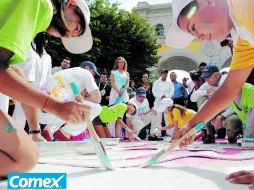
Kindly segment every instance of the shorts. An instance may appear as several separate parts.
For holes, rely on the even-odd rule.
[[[97,125],[102,125],[103,127],[107,127],[107,123],[102,122],[99,116],[95,117],[95,118],[92,122],[94,126]]]

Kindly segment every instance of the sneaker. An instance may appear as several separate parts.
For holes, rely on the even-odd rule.
[[[58,130],[54,133],[54,136],[55,140],[60,141],[81,141],[85,139],[90,138],[90,134],[88,130],[86,130],[86,131],[79,134],[75,136],[69,134],[60,129]]]
[[[54,125],[47,125],[41,133],[42,136],[48,141],[52,141],[54,140],[54,136],[53,135],[59,128],[58,126]]]
[[[53,135],[50,131],[49,129],[44,129],[41,133],[41,134],[43,137],[44,138],[48,141],[53,141],[54,139]]]
[[[71,141],[71,136],[69,136],[66,134],[64,133],[66,132],[64,132],[60,129],[58,130],[54,133],[54,137],[56,141]]]
[[[202,137],[202,140],[204,144],[211,144],[215,143],[215,137],[213,136],[205,136],[207,137]]]
[[[148,137],[148,141],[163,141],[163,138],[160,138],[155,135],[154,136],[150,136]]]

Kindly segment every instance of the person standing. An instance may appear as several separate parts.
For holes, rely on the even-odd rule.
[[[124,103],[128,102],[129,98],[127,91],[127,90],[129,86],[129,74],[127,71],[127,61],[122,57],[118,57],[115,61],[115,63],[112,71],[111,72],[111,77],[110,75],[111,81],[111,89],[109,101],[109,105],[112,105],[123,102]]]
[[[59,71],[70,68],[71,64],[71,62],[70,58],[66,57],[61,61],[60,66],[53,67],[52,70],[52,74],[53,74]]]
[[[188,95],[186,90],[182,83],[178,82],[177,79],[177,74],[175,72],[171,72],[170,75],[171,82],[173,83],[174,87],[174,94],[172,98],[174,102],[174,104],[178,104],[182,106],[185,106],[185,100],[189,99],[188,98]]]
[[[155,99],[152,91],[152,83],[149,82],[149,77],[147,73],[144,73],[142,76],[142,84],[141,86],[146,89],[146,97],[149,103],[149,107],[151,108],[155,105],[154,104]]]
[[[102,107],[103,105],[105,106],[109,105],[109,99],[110,91],[111,89],[107,80],[107,76],[106,73],[102,73],[104,72],[100,73],[100,80],[98,84],[97,83],[100,92],[101,94],[101,103]]]
[[[155,98],[154,105],[155,108],[158,108],[160,105],[161,100],[164,98],[172,98],[172,97],[174,94],[174,86],[172,82],[167,80],[168,72],[168,70],[164,69],[161,72],[161,78],[160,78],[154,82],[152,89],[153,94]]]

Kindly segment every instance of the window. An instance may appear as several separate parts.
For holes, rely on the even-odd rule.
[[[155,28],[155,34],[158,36],[164,36],[164,26],[161,24],[157,24]]]

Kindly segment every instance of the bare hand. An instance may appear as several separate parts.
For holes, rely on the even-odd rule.
[[[68,102],[58,102],[54,107],[51,112],[63,120],[67,122],[74,123],[83,123],[85,122],[85,118],[84,114],[85,112],[89,112],[91,108],[89,108],[91,107],[75,101],[72,101]]]
[[[211,97],[217,89],[216,87],[209,87],[211,88],[207,89],[207,93],[208,97]]]
[[[246,171],[241,171],[235,172],[227,176],[225,179],[232,183],[247,184],[252,184],[248,187],[250,187],[250,189],[254,189],[254,170],[250,171],[248,171],[244,170]]]
[[[176,132],[174,136],[174,140],[176,140],[180,138],[184,135],[189,131],[191,130],[191,127],[188,125],[180,129]],[[186,137],[179,145],[180,149],[181,148],[188,145],[193,143],[196,136],[196,134],[193,135],[188,137]]]
[[[106,100],[109,100],[110,96],[108,96],[107,95]]]
[[[120,90],[119,89],[118,94],[120,97],[123,95],[123,92]]]

